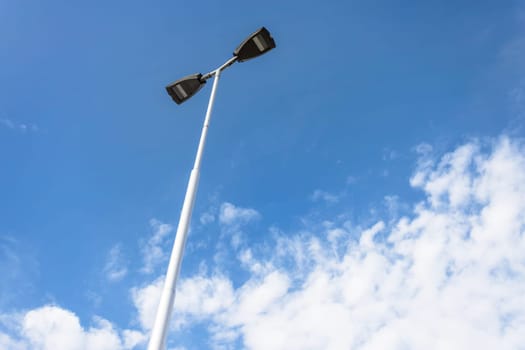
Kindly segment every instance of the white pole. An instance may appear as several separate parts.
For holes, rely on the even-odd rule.
[[[200,166],[215,97],[221,70],[224,66],[215,71],[215,76],[206,114],[196,156],[194,166],[191,172],[183,205],[181,212],[175,239],[171,255],[157,312],[148,347],[148,350],[163,350],[165,347],[165,341],[175,297],[176,283],[180,269],[186,240],[199,180]]]

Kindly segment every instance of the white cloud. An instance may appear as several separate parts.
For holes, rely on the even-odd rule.
[[[222,311],[233,303],[233,287],[231,281],[222,275],[215,275],[207,278],[203,273],[190,278],[182,279],[178,282],[175,301],[172,327],[176,329],[188,322],[194,320],[200,320]],[[131,293],[132,299],[136,309],[138,320],[142,328],[149,331],[153,325],[164,281],[164,278],[159,278],[151,283],[139,288],[132,288]]]
[[[221,276],[221,284],[227,286],[225,296],[218,292],[216,276],[199,276],[187,285],[191,298],[178,306],[188,322],[209,319],[211,338],[218,346],[231,347],[240,338],[245,349],[471,349],[521,349],[525,343],[525,218],[525,148],[523,144],[504,137],[491,145],[488,153],[477,140],[470,142],[445,155],[437,163],[426,159],[411,177],[411,184],[426,194],[426,200],[415,204],[411,215],[386,224],[389,220],[380,221],[360,233],[357,239],[349,235],[345,227],[325,226],[327,231],[281,236],[273,254],[259,257],[249,249],[239,253],[240,265],[253,272],[251,277],[236,289],[231,289],[232,283]],[[226,301],[207,308],[201,306],[211,296],[221,295]],[[251,268],[257,264],[265,269]]]
[[[338,196],[325,191],[319,189],[314,191],[310,198],[313,201],[324,201],[328,203],[336,203],[340,200]]]
[[[214,275],[210,278],[200,275],[181,280],[180,286],[178,290],[177,299],[174,305],[180,313],[190,315],[193,317],[205,317],[216,313],[224,309],[233,303],[233,289],[231,281],[223,276],[219,275]]]
[[[204,212],[200,217],[199,220],[202,225],[206,225],[215,221],[215,217],[212,213],[208,212]]]
[[[126,329],[121,332],[122,344],[124,349],[133,349],[137,346],[142,344],[146,342],[148,338],[147,338],[146,334],[136,330],[132,330]]]
[[[159,278],[153,282],[142,287],[135,287],[131,289],[131,296],[137,313],[138,321],[142,328],[142,329],[149,330],[153,327],[157,309],[160,299],[164,278]]]
[[[246,208],[238,207],[230,203],[226,202],[221,205],[220,209],[219,220],[221,224],[225,225],[229,225],[249,222],[260,218],[260,214],[255,210],[250,208]]]
[[[11,350],[26,350],[28,349],[27,345],[23,342],[18,340],[16,340],[7,335],[0,332],[0,349]]]
[[[53,305],[48,305],[22,313],[10,315],[3,315],[0,323],[11,330],[11,335],[0,333],[0,345],[2,349],[11,350],[25,349],[38,350],[54,350],[58,349],[77,350],[121,350],[132,349],[145,340],[139,331],[125,330],[120,334],[109,321],[99,317],[95,317],[92,326],[86,329],[81,326],[79,319],[73,312]]]
[[[221,235],[223,238],[228,237],[232,248],[236,250],[244,244],[246,243],[246,238],[242,227],[261,218],[260,213],[254,209],[235,206],[233,203],[225,202],[221,204],[219,212],[219,221],[221,228]],[[219,243],[216,251],[215,258],[217,263],[222,259],[226,248],[222,243]]]
[[[112,282],[116,282],[121,280],[127,275],[128,271],[121,249],[121,244],[116,244],[109,251],[103,271],[107,279]]]
[[[150,274],[154,272],[156,266],[160,263],[166,261],[167,257],[167,253],[164,251],[163,247],[166,242],[166,237],[173,229],[171,225],[163,223],[156,219],[150,219],[150,225],[153,230],[152,236],[149,239],[142,247],[143,265],[140,271],[146,274]]]
[[[413,149],[421,156],[426,156],[433,152],[433,146],[427,143],[420,143]]]
[[[383,201],[385,207],[388,212],[389,216],[396,219],[400,209],[403,208],[403,204],[399,202],[399,197],[396,195],[388,195],[384,196]]]

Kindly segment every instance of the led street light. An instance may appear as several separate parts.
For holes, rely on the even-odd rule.
[[[263,54],[276,47],[274,40],[271,36],[268,30],[264,26],[251,35],[240,44],[236,49],[233,54],[233,55],[237,57],[238,61],[241,62],[254,58]]]
[[[201,79],[203,74],[198,74],[194,74],[183,78],[167,86],[166,89],[168,93],[177,104],[180,104],[188,99],[198,92],[207,81]]]

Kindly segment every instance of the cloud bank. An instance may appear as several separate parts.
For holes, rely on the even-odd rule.
[[[179,331],[190,331],[195,324],[208,330],[208,347],[216,349],[364,349],[524,349],[525,339],[525,175],[525,143],[503,137],[492,141],[471,141],[436,159],[431,152],[423,152],[409,183],[426,198],[413,205],[410,215],[393,220],[388,216],[368,227],[359,227],[340,220],[327,218],[321,226],[305,227],[296,233],[273,230],[275,239],[270,246],[238,245],[235,253],[241,267],[248,272],[246,280],[239,281],[218,266],[210,272],[204,269],[195,275],[181,280],[178,288],[171,334],[176,337]],[[131,294],[141,331],[120,331],[104,319],[96,319],[92,328],[83,329],[74,313],[53,305],[0,318],[0,349],[128,349],[141,343],[151,327],[162,283],[161,276],[152,282],[132,288]],[[226,202],[221,208],[219,223],[231,225],[255,219],[261,215],[253,209],[236,207]],[[164,230],[157,230],[158,236],[163,238]],[[160,238],[150,242],[156,247]],[[189,344],[176,344],[190,348]]]

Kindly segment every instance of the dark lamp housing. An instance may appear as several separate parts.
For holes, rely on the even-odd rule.
[[[235,49],[233,55],[237,57],[239,62],[242,62],[259,56],[276,47],[274,39],[271,36],[268,30],[264,26],[252,34]]]
[[[183,78],[167,86],[166,89],[168,93],[177,104],[181,104],[182,103],[191,97],[201,89],[206,82],[206,81],[201,79],[203,74],[194,74]]]

